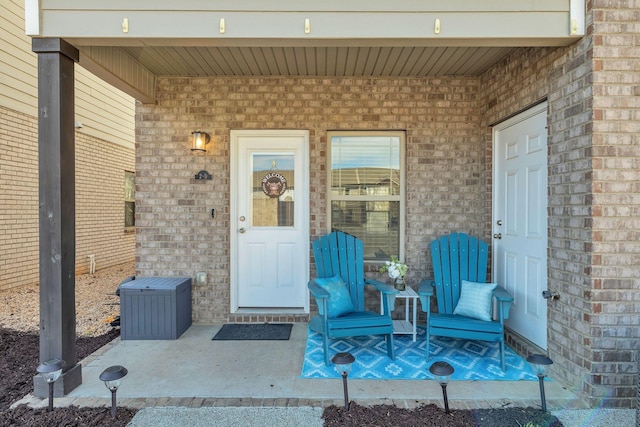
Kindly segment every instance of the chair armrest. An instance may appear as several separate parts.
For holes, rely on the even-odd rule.
[[[313,279],[308,282],[308,288],[314,298],[325,299],[329,298],[330,294],[327,290],[319,286],[315,281],[315,279]]]
[[[383,294],[382,302],[383,304],[383,314],[390,315],[395,307],[395,300],[396,296],[399,292],[398,290],[391,286],[375,280],[371,279],[365,279],[365,284],[374,286],[377,290]]]
[[[365,284],[374,286],[377,290],[385,294],[391,294],[395,295],[399,293],[399,291],[392,286],[372,279],[365,279]]]
[[[513,296],[511,296],[502,286],[497,286],[493,292],[493,296],[496,298],[497,302],[498,313],[499,319],[505,320],[509,318],[510,308],[514,300]]]
[[[323,318],[325,323],[327,321],[327,317],[328,309],[327,310],[328,300],[330,295],[328,291],[316,284],[315,279],[313,279],[308,282],[308,288],[310,292],[314,298],[317,306],[319,315]]]
[[[420,282],[418,291],[418,295],[420,300],[421,306],[422,311],[429,313],[430,311],[430,299],[433,294],[433,290],[434,282],[430,282],[426,280]]]
[[[429,297],[433,295],[433,288],[435,284],[434,282],[430,282],[426,280],[422,281],[421,281],[419,286],[418,293],[420,295],[428,296]]]
[[[497,286],[493,291],[493,295],[498,301],[503,302],[513,302],[514,298],[503,287],[499,286]]]

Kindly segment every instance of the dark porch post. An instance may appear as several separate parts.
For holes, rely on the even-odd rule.
[[[65,395],[82,383],[81,367],[77,362],[75,343],[76,335],[75,318],[75,192],[74,65],[79,59],[79,50],[60,38],[40,39],[32,39],[32,51],[38,54],[38,144],[39,166],[39,254],[40,304],[40,363],[56,357],[66,362],[61,379],[55,383],[54,396]],[[37,397],[48,397],[48,385],[37,375],[34,379],[34,392]]]

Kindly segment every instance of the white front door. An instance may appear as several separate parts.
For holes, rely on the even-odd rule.
[[[494,281],[503,286],[514,296],[514,303],[505,325],[543,349],[547,349],[547,305],[541,294],[547,287],[547,189],[548,185],[546,124],[547,106],[546,102],[496,126],[493,132],[494,149],[493,270]]]
[[[231,137],[231,262],[231,312],[269,309],[273,311],[288,312],[292,310],[308,310],[307,284],[309,272],[309,184],[308,131],[293,130],[231,130]]]

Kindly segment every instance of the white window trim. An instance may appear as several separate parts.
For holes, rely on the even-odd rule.
[[[327,175],[327,204],[326,208],[327,220],[327,233],[331,233],[331,226],[332,222],[331,213],[332,200],[354,200],[353,197],[337,195],[333,195],[331,191],[332,180],[331,151],[331,139],[335,136],[392,136],[399,137],[400,141],[400,194],[396,196],[387,196],[385,200],[400,202],[399,235],[399,260],[404,263],[405,259],[406,205],[406,131],[372,131],[365,130],[361,131],[328,131],[326,139],[327,149],[326,165]],[[380,196],[361,196],[357,200],[368,201],[381,201]],[[381,260],[365,260],[365,263],[380,264]]]
[[[134,199],[127,199],[125,194],[124,201],[125,207],[125,211],[126,209],[126,204],[129,203],[133,203],[135,207],[136,200],[135,197],[135,180],[136,176],[134,171],[125,170],[125,179],[125,190],[126,188],[126,183],[127,177],[129,174],[133,176],[134,195]],[[135,229],[135,213],[134,215],[134,225],[127,225],[126,222],[126,216],[125,214],[124,222],[124,226],[125,230],[131,230]]]

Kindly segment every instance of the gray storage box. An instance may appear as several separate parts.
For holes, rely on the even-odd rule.
[[[177,339],[192,323],[191,288],[191,278],[179,277],[143,277],[128,281],[120,285],[120,300],[121,340],[162,340]]]

